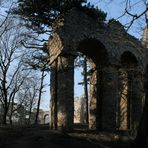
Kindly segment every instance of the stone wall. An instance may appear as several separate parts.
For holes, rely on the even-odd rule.
[[[119,22],[112,20],[107,23],[99,23],[98,21],[81,11],[76,9],[72,9],[63,16],[59,17],[58,18],[53,25],[53,36],[49,40],[49,49],[51,70],[51,112],[53,125],[57,123],[57,128],[71,129],[73,128],[74,106],[74,59],[77,55],[79,51],[80,52],[87,56],[90,61],[91,68],[92,70],[90,84],[90,110],[89,127],[92,129],[98,129],[115,130],[119,127],[119,123],[118,115],[120,98],[119,97],[119,83],[120,79],[119,74],[119,69],[122,68],[121,58],[123,54],[127,52],[127,51],[133,55],[137,61],[137,66],[141,76],[143,77],[146,65],[146,58],[147,52],[142,46],[140,42],[135,38],[127,33]],[[130,112],[132,113],[131,122],[139,120],[142,108],[142,101],[144,94],[142,93],[143,89],[143,83],[137,73],[135,76],[136,79],[133,79],[132,88],[134,88],[132,94],[132,102],[133,108]],[[55,67],[55,61],[57,62]],[[130,88],[128,91],[131,92]],[[128,60],[126,59],[128,64]]]

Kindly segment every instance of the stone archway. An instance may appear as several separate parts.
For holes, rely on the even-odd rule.
[[[105,47],[102,43],[95,39],[87,39],[78,43],[78,47],[73,54],[65,53],[61,54],[56,60],[55,65],[53,65],[53,71],[51,75],[51,85],[53,85],[51,92],[54,102],[51,102],[53,108],[52,117],[54,117],[53,122],[53,126],[57,126],[57,128],[72,129],[73,127],[74,105],[74,60],[77,54],[77,52],[81,52],[87,56],[90,60],[89,61],[91,69],[90,92],[90,114],[89,127],[92,129],[115,129],[116,125],[116,103],[117,97],[115,92],[117,88],[115,84],[117,77],[117,69],[113,66],[109,65],[109,60],[107,51]],[[55,120],[56,122],[58,125],[54,125]],[[96,53],[95,55],[91,53]],[[112,122],[109,120],[112,119]],[[112,89],[112,91],[108,90]]]
[[[77,52],[81,52],[85,55],[90,58],[90,63],[92,71],[91,79],[92,85],[90,89],[91,93],[90,118],[90,129],[99,129],[116,130],[119,123],[117,120],[117,107],[119,108],[118,101],[119,103],[119,73],[118,69],[120,68],[126,69],[125,66],[129,64],[125,62],[129,60],[134,63],[130,58],[126,59],[126,55],[132,55],[124,50],[127,50],[137,56],[137,66],[133,66],[136,72],[133,73],[137,80],[132,80],[132,84],[134,89],[134,93],[132,93],[132,100],[140,100],[138,104],[137,101],[133,101],[134,105],[139,109],[136,110],[132,109],[132,117],[131,122],[137,122],[138,118],[135,116],[138,115],[139,117],[141,107],[139,107],[141,101],[142,91],[135,91],[135,90],[142,89],[141,80],[142,75],[143,74],[139,75],[139,62],[144,63],[144,51],[142,47],[137,40],[125,32],[124,27],[120,23],[115,21],[107,23],[101,23],[97,20],[90,16],[86,13],[77,9],[73,9],[66,13],[62,16],[57,18],[53,25],[53,36],[50,37],[48,44],[49,53],[50,57],[51,73],[51,104],[51,127],[57,129],[73,129],[74,103],[74,61],[77,56]],[[135,87],[138,82],[138,88]],[[119,56],[123,54],[122,58]]]
[[[90,98],[89,123],[89,127],[92,129],[98,129],[102,127],[102,110],[103,92],[103,83],[102,78],[103,73],[102,72],[103,68],[107,66],[109,61],[107,51],[105,47],[101,42],[96,39],[89,38],[85,38],[87,39],[82,40],[78,45],[77,51],[81,52],[86,55],[89,59],[90,71]],[[94,54],[95,52],[95,56]]]
[[[138,61],[134,54],[128,51],[125,51],[121,56],[121,67],[119,70],[119,107],[118,122],[119,130],[130,130],[137,127],[134,126],[137,126],[142,112],[143,92],[143,87],[142,74],[139,70],[138,65]]]
[[[44,124],[50,123],[49,122],[49,114],[45,114],[43,118],[44,122]]]

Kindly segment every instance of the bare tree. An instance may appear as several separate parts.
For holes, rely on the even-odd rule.
[[[91,3],[95,6],[98,6],[99,8],[99,5],[105,4],[106,7],[102,7],[103,11],[106,8],[111,9],[109,10],[114,9],[111,7],[113,3],[113,5],[116,9],[117,6],[117,10],[116,14],[117,14],[115,19],[121,21],[123,25],[127,31],[131,31],[133,33],[135,33],[135,32],[139,34],[139,30],[141,32],[142,29],[147,25],[148,25],[148,1],[146,0],[118,0],[120,1],[112,0],[98,0],[98,1]],[[119,9],[120,7],[120,13],[119,11],[118,7]],[[110,15],[115,15],[113,14],[112,14]],[[133,31],[134,29],[134,32]]]
[[[12,108],[11,113],[12,114],[11,119],[12,117],[13,116],[15,111],[16,111],[19,116],[19,119],[18,124],[27,124],[25,123],[29,124],[33,123],[35,117],[33,113],[33,108],[37,107],[36,106],[38,94],[39,85],[38,84],[39,82],[37,77],[33,70],[31,70],[29,75],[28,76],[25,80],[17,94],[15,98],[15,103],[17,103],[16,107],[13,106],[13,110]]]
[[[16,82],[15,81],[18,77],[18,73],[23,70],[23,67],[22,60],[25,53],[20,52],[19,48],[21,48],[21,41],[24,37],[21,35],[20,26],[16,25],[12,19],[10,18],[5,21],[4,26],[7,26],[7,29],[5,30],[0,38],[0,61],[0,101],[2,105],[3,109],[3,124],[6,124],[6,119],[10,103],[14,98],[16,93],[19,89],[24,80],[24,77],[23,79]],[[3,28],[0,28],[1,29],[3,30]]]
[[[43,84],[44,80],[45,76],[46,76],[45,72],[45,68],[43,68],[41,76],[40,85],[39,91],[39,95],[37,105],[37,109],[35,121],[35,124],[38,124],[38,119],[40,108],[41,99],[42,93],[44,91],[42,91],[44,87],[44,82]]]
[[[80,54],[78,58],[76,59],[75,63],[75,67],[81,67],[82,65],[83,70],[82,74],[81,72],[83,79],[83,81],[78,83],[79,85],[83,85],[84,89],[84,97],[81,98],[81,105],[82,113],[85,115],[81,115],[84,117],[82,119],[81,117],[81,122],[86,123],[88,124],[89,120],[89,116],[88,101],[89,101],[88,98],[88,85],[89,81],[88,74],[89,76],[88,72],[89,74],[88,70],[87,57],[83,55]]]
[[[148,14],[147,16],[148,8],[148,4],[147,0],[135,0],[137,1],[129,0],[123,0],[122,3],[124,4],[123,9],[124,7],[124,11],[122,15],[121,16],[120,15],[118,19],[122,17],[128,18],[128,20],[126,24],[124,24],[125,27],[128,31],[131,27],[132,26],[139,21],[140,23],[141,21],[147,25],[148,25]],[[140,11],[136,10],[138,9],[139,6],[141,9]]]
[[[24,67],[20,67],[18,66],[18,71],[16,71],[16,75],[12,78],[11,79],[12,82],[13,80],[12,85],[14,86],[10,87],[13,89],[11,89],[12,91],[10,92],[12,97],[11,97],[10,101],[11,99],[10,103],[9,108],[10,106],[9,111],[9,121],[11,125],[12,123],[12,117],[14,112],[18,110],[21,106],[24,100],[24,99],[20,101],[21,100],[16,100],[17,93],[20,91],[21,91],[22,88],[20,88],[24,85],[25,81],[27,81],[30,71],[31,70],[24,70]],[[19,102],[19,107],[17,104],[17,107],[14,107],[14,104],[17,102]],[[19,65],[21,64],[17,64]]]
[[[37,100],[38,90],[37,86],[37,82],[34,78],[34,80],[32,80],[32,83],[30,88],[28,92],[28,97],[29,97],[27,101],[28,103],[27,107],[28,105],[28,112],[29,110],[28,116],[29,114],[28,119],[28,124],[31,124],[32,112],[32,110],[35,105]]]

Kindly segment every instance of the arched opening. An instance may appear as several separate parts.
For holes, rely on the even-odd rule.
[[[60,54],[56,61],[52,65],[53,70],[51,74],[51,85],[55,86],[50,88],[56,88],[51,90],[52,101],[53,112],[51,109],[52,116],[50,117],[54,117],[51,123],[55,129],[58,128],[66,129],[68,130],[73,129],[74,121],[74,62],[76,53],[81,53],[86,56],[90,67],[90,75],[89,98],[89,128],[94,129],[99,129],[104,128],[112,129],[112,127],[115,127],[116,115],[115,108],[115,101],[116,99],[114,94],[115,90],[114,91],[110,91],[114,86],[115,78],[113,78],[114,75],[113,68],[109,66],[108,54],[106,49],[104,45],[95,39],[86,39],[79,43],[76,51],[64,53]],[[110,119],[113,120],[111,123]]]
[[[49,122],[49,114],[45,114],[44,117],[44,124],[48,124]]]
[[[132,111],[133,105],[132,107],[133,102],[134,92],[134,87],[133,83],[134,77],[135,76],[138,64],[136,57],[130,52],[128,50],[121,55],[121,68],[119,70],[119,107],[118,118],[119,130],[130,130],[132,126]]]
[[[89,123],[89,127],[92,129],[96,129],[101,128],[102,124],[102,108],[103,90],[103,69],[108,63],[108,55],[104,45],[102,43],[95,39],[86,39],[79,43],[77,50],[77,51],[81,53],[87,57],[87,60],[89,64],[90,69],[89,70],[89,78],[90,76],[89,85]]]
[[[88,128],[89,118],[89,76],[90,78],[89,71],[90,69],[88,63],[88,58],[84,55],[82,53],[78,53],[78,55],[76,59],[75,60],[74,82],[74,121],[75,127]]]
[[[106,50],[104,45],[102,43],[95,39],[89,38],[91,39],[87,38],[89,39],[86,39],[81,42],[80,43],[77,50],[85,55],[91,59],[96,65],[100,66],[107,65],[108,63],[108,55],[107,50]]]
[[[138,62],[135,56],[129,51],[125,51],[121,56],[121,65],[125,68],[131,68],[129,69],[135,68],[138,64]]]

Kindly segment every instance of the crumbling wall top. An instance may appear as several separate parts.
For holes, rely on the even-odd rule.
[[[78,53],[78,48],[81,42],[91,39],[92,40],[97,40],[100,45],[102,44],[105,50],[107,50],[107,51],[109,58],[110,63],[114,64],[119,65],[121,56],[125,51],[129,51],[135,55],[138,60],[139,61],[140,61],[139,65],[144,62],[145,56],[145,50],[142,46],[140,41],[134,37],[128,34],[120,22],[114,20],[110,20],[108,23],[104,22],[99,23],[99,19],[96,19],[88,15],[84,12],[76,9],[76,7],[68,12],[63,15],[59,16],[57,19],[53,24],[53,35],[54,36],[49,39],[49,52],[50,52],[52,56],[51,61],[53,61],[60,54],[76,54],[77,51]],[[102,48],[102,46],[98,46],[98,50],[100,50],[99,47]],[[94,56],[97,56],[97,53],[94,53]],[[89,48],[88,50],[91,50],[93,53],[93,50]]]

